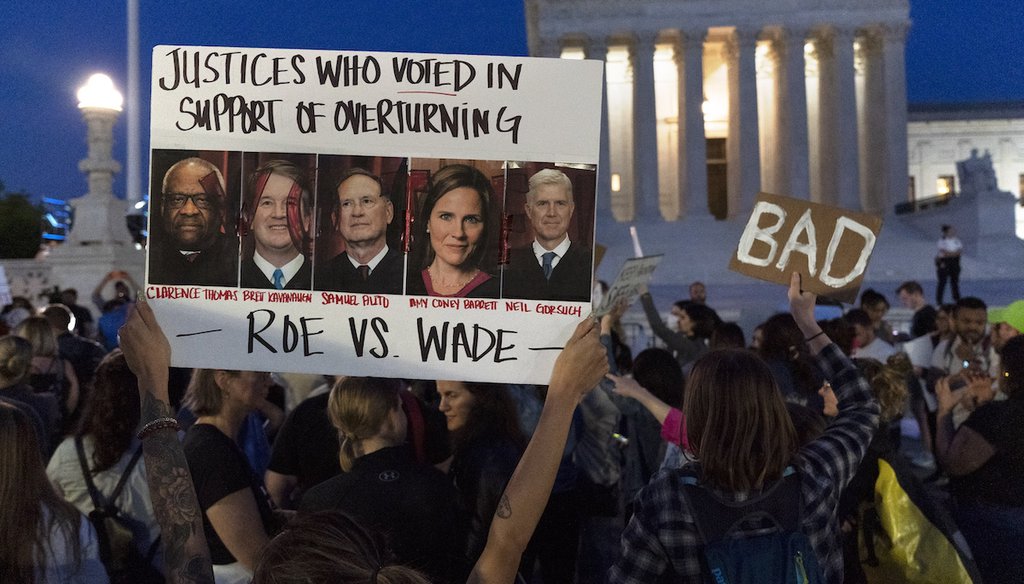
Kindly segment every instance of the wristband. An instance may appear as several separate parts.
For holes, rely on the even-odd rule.
[[[816,338],[825,334],[826,333],[822,330],[823,331],[819,331],[819,333],[815,334],[808,338],[804,339],[804,343],[809,343]]]
[[[143,440],[157,431],[165,429],[172,429],[176,432],[181,429],[176,418],[166,417],[161,417],[146,423],[141,430],[137,433],[137,437],[139,440]]]

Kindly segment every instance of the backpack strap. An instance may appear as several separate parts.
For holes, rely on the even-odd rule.
[[[124,470],[109,499],[105,499],[96,487],[89,470],[87,461],[81,436],[75,436],[74,440],[79,461],[89,494],[95,508],[100,509],[105,509],[115,504],[117,499],[122,491],[133,469],[142,455],[142,444],[138,446],[128,464]]]
[[[682,493],[686,500],[698,531],[705,545],[725,539],[740,530],[744,522],[760,519],[770,520],[780,531],[795,532],[800,530],[802,514],[800,477],[792,466],[786,467],[782,478],[761,493],[741,502],[724,501],[702,485],[700,468],[690,466],[680,471],[680,480],[683,486]]]
[[[102,509],[107,508],[108,504],[96,487],[92,479],[88,466],[81,436],[75,436],[74,441],[83,476],[94,507],[97,509]]]

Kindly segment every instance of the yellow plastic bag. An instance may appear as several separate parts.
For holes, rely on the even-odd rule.
[[[972,580],[964,566],[957,551],[947,537],[923,515],[899,483],[892,467],[884,460],[878,459],[879,473],[875,486],[875,507],[880,529],[873,537],[874,556],[878,559],[878,566],[867,565],[863,560],[869,557],[863,530],[859,530],[861,565],[869,582],[873,584],[972,584]]]

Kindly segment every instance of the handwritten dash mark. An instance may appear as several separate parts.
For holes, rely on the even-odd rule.
[[[174,335],[179,338],[182,337],[186,337],[199,335],[211,333],[218,332],[222,331],[224,329],[211,329],[209,330],[201,331],[189,333],[183,333]]]

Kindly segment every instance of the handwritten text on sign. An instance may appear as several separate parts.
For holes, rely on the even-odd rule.
[[[152,141],[164,148],[200,147],[209,150],[252,150],[405,156],[443,155],[450,158],[532,160],[595,163],[600,138],[589,114],[599,109],[601,96],[579,91],[581,84],[600,83],[600,62],[526,58],[239,48],[157,46],[153,50]]]
[[[879,217],[783,196],[760,192],[730,265],[730,269],[756,278],[788,285],[790,272],[798,271],[804,275],[803,287],[817,294],[850,303],[855,300],[882,223]]]
[[[175,364],[209,368],[266,369],[301,372],[445,379],[457,371],[467,380],[494,379],[496,364],[509,368],[503,376],[544,384],[556,353],[584,313],[584,303],[430,297],[400,297],[391,295],[220,289],[212,288],[150,285],[145,294],[159,312],[161,323],[172,343]],[[163,314],[174,314],[177,318],[163,318]],[[189,303],[167,303],[172,299]]]

